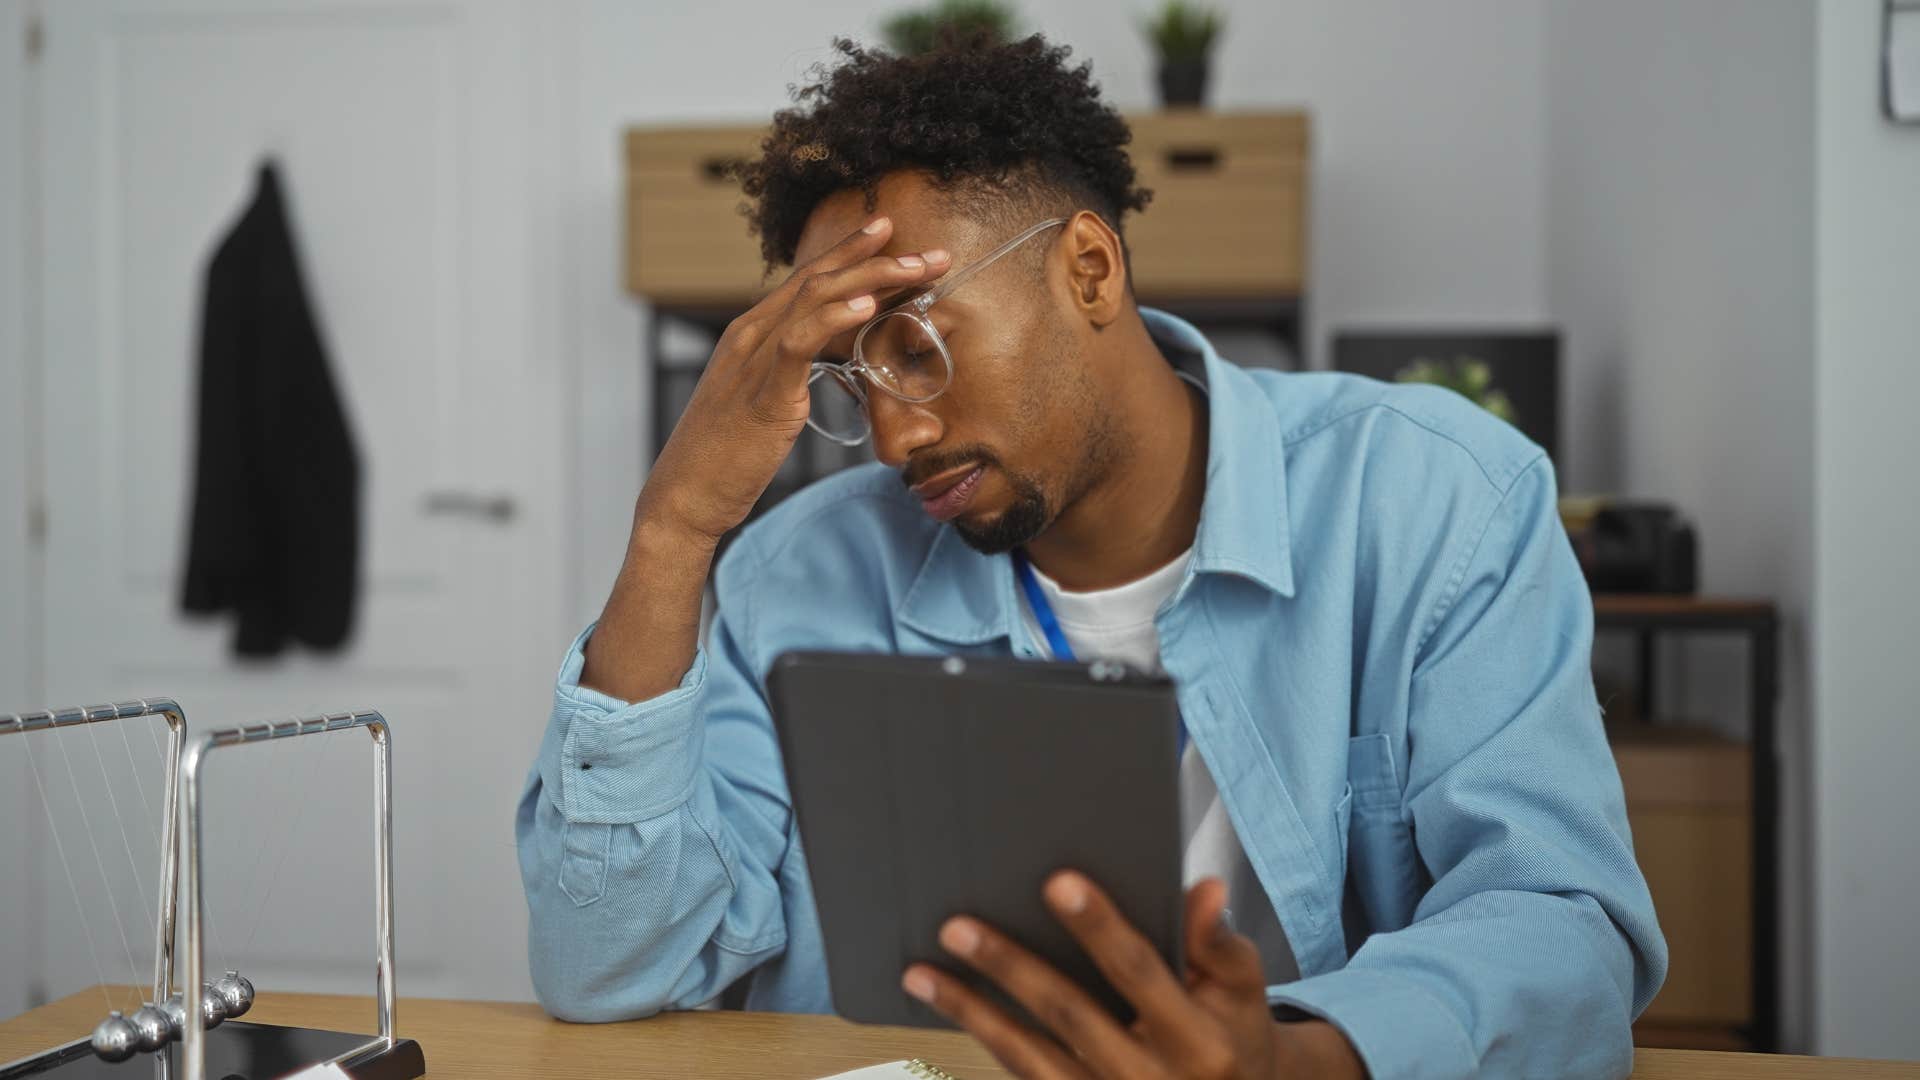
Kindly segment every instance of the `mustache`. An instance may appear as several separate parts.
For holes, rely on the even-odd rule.
[[[915,454],[901,471],[901,479],[905,487],[912,488],[940,474],[969,465],[999,466],[1000,462],[996,454],[986,446],[976,445],[940,451],[924,450]]]

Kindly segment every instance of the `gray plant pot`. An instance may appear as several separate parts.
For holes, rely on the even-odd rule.
[[[1198,107],[1204,105],[1210,72],[1208,59],[1204,57],[1162,61],[1158,71],[1158,80],[1162,103],[1165,107]]]

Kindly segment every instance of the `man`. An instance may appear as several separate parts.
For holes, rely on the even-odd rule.
[[[738,987],[751,1009],[830,1010],[822,941],[762,687],[773,657],[793,647],[1121,659],[1172,676],[1189,738],[1181,768],[1189,889],[1185,978],[1167,970],[1091,881],[1066,871],[1046,883],[1046,901],[1140,1014],[1123,1029],[1056,973],[976,919],[952,919],[940,940],[1047,1023],[1035,1031],[925,965],[903,972],[902,987],[972,1032],[1015,1072],[1030,1076],[1599,1076],[1629,1071],[1631,1022],[1661,984],[1667,956],[1632,848],[1589,671],[1591,603],[1557,518],[1552,473],[1540,450],[1454,394],[1325,374],[1250,373],[1223,361],[1192,326],[1134,303],[1121,219],[1146,203],[1124,151],[1128,131],[1080,68],[1037,36],[1007,47],[957,46],[906,59],[841,44],[845,59],[780,115],[745,184],[768,262],[799,269],[729,328],[638,499],[628,557],[601,618],[569,653],[518,821],[535,985],[548,1010],[570,1020],[611,1020],[703,1005]],[[716,570],[717,617],[700,645],[701,595],[719,539],[743,521],[809,423],[844,443],[870,436],[878,461],[809,486],[742,532]]]

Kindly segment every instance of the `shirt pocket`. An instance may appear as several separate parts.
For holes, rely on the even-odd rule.
[[[1348,755],[1348,792],[1339,806],[1340,826],[1347,840],[1346,880],[1351,901],[1356,903],[1365,923],[1365,934],[1388,932],[1409,926],[1425,885],[1411,826],[1402,816],[1400,784],[1389,737],[1382,732],[1351,738]]]
[[[598,900],[604,893],[613,824],[567,821],[563,827],[561,864],[559,871],[559,885],[563,893],[577,906],[586,906]]]

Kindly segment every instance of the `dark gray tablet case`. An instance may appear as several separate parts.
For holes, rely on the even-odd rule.
[[[926,960],[1005,1000],[937,945],[937,929],[948,916],[969,912],[1006,932],[1084,986],[1124,1021],[1132,1013],[1041,901],[1042,883],[1057,868],[1080,869],[1101,885],[1176,971],[1180,973],[1183,911],[1177,770],[1179,713],[1169,681],[1121,674],[1117,665],[802,652],[780,656],[768,678],[773,713],[825,941],[834,1009],[848,1019],[873,1023],[950,1026],[899,988],[907,964]]]

